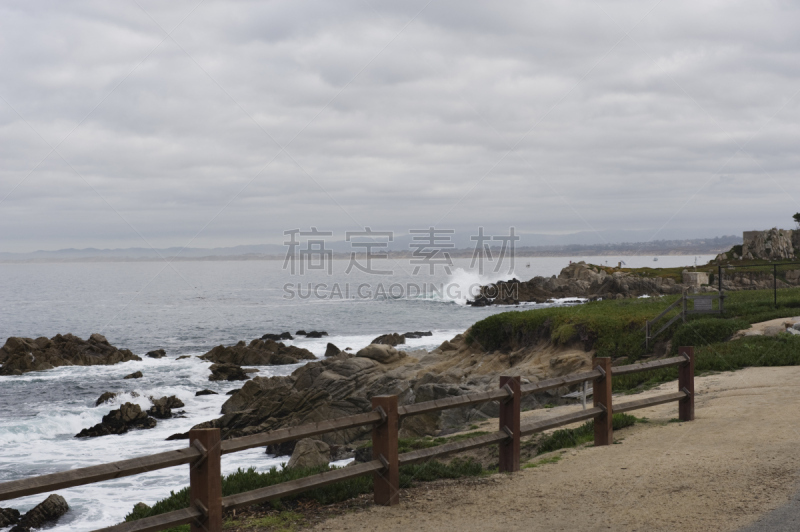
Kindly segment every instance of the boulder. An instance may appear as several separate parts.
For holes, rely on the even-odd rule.
[[[298,468],[304,469],[324,466],[329,464],[331,455],[330,450],[330,446],[325,442],[308,438],[304,438],[297,442],[290,459],[286,466],[287,469]]]
[[[309,338],[321,338],[324,336],[328,336],[328,333],[324,331],[311,331],[307,333],[306,332],[306,337]]]
[[[383,364],[390,364],[399,360],[406,356],[404,352],[396,350],[393,346],[382,344],[370,344],[370,345],[360,350],[356,353],[356,357],[367,358]]]
[[[288,340],[293,340],[293,336],[288,332],[284,332],[279,334],[272,334],[268,333],[263,335],[261,338],[263,340],[271,340],[275,341]]]
[[[458,349],[458,346],[457,346],[449,341],[446,340],[437,348],[444,352],[447,351],[453,351]]]
[[[168,419],[173,417],[172,410],[174,408],[181,408],[185,406],[183,402],[174,395],[169,397],[165,396],[158,399],[150,398],[153,404],[153,406],[146,412],[150,415],[158,419]]]
[[[414,338],[419,338],[427,336],[432,336],[432,332],[430,331],[425,332],[419,331],[415,331],[413,332],[407,332],[403,334],[404,337],[409,339]]]
[[[166,353],[164,349],[160,349],[156,350],[150,351],[146,353],[146,356],[152,358],[162,358],[166,356]]]
[[[101,423],[89,428],[83,430],[75,436],[79,438],[88,437],[94,437],[112,434],[123,434],[132,429],[145,429],[154,428],[157,423],[155,419],[149,417],[147,413],[142,411],[139,405],[131,403],[125,403],[118,409],[113,410],[103,417]]]
[[[214,395],[219,394],[216,392],[208,389],[204,389],[199,391],[195,393],[195,396]]]
[[[316,360],[315,356],[308,350],[294,346],[287,346],[269,339],[256,339],[247,344],[243,340],[233,346],[226,347],[221,345],[214,348],[199,358],[213,362],[240,365],[278,365],[295,364],[303,360]]]
[[[294,334],[297,336],[303,336],[307,335],[307,332],[304,330],[299,330]]]
[[[401,344],[405,344],[406,337],[397,333],[391,333],[389,334],[382,335],[372,340],[371,344],[375,344],[395,346]]]
[[[95,406],[98,406],[107,402],[115,398],[118,394],[106,391],[96,400]]]
[[[20,518],[20,514],[18,510],[11,508],[0,508],[0,528],[8,527],[17,523]]]
[[[338,355],[341,351],[339,348],[332,343],[328,343],[326,347],[326,350],[324,356],[327,357]]]
[[[19,375],[32,371],[40,371],[62,366],[75,365],[85,366],[94,365],[110,365],[122,362],[142,359],[126,349],[119,349],[109,344],[105,337],[95,333],[87,340],[68,334],[55,336],[51,339],[41,337],[36,339],[16,337],[9,337],[0,351],[0,375]]]
[[[69,509],[67,502],[62,496],[55,494],[50,494],[44,501],[33,508],[20,518],[18,523],[12,528],[10,532],[29,532],[34,528],[38,529],[45,525],[53,523],[66,513]]]
[[[177,360],[181,360],[191,358],[191,356],[189,355],[182,355],[177,358]]]
[[[240,388],[238,389],[233,389],[226,392],[226,395],[230,396],[235,394],[236,393],[242,389]]]
[[[250,378],[246,372],[242,367],[235,364],[225,363],[220,364],[212,364],[210,368],[212,374],[207,378],[211,381],[228,381],[247,380]]]
[[[124,379],[136,379],[141,378],[143,377],[143,373],[141,371],[137,371],[135,372],[130,374],[124,377]]]

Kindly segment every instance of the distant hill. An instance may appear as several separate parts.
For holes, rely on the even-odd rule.
[[[221,260],[267,260],[284,259],[288,247],[277,244],[263,244],[213,248],[185,248],[175,247],[155,249],[142,248],[102,249],[91,248],[79,249],[74,248],[51,251],[42,250],[29,253],[0,252],[0,262],[95,262],[158,261],[166,259],[174,261]],[[529,235],[522,235],[515,247],[516,256],[577,256],[612,255],[688,255],[715,254],[729,250],[732,246],[742,244],[742,237],[733,235],[703,239],[671,240],[657,240],[646,242],[623,242],[600,244],[556,244],[532,245],[531,241],[539,240]],[[474,242],[460,238],[453,238],[454,248],[447,250],[453,257],[468,257],[472,255]],[[411,241],[409,237],[403,236],[391,243],[392,257],[401,257],[410,255],[412,251],[408,246]],[[347,257],[352,249],[349,242],[336,241],[325,245],[333,251],[335,257]],[[499,245],[491,245],[491,249],[500,250]]]

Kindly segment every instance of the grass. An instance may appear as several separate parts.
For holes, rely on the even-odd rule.
[[[260,473],[253,468],[238,471],[230,475],[222,477],[222,489],[223,497],[289,481],[328,471],[336,468],[327,466],[305,469],[280,469],[273,467],[268,472]],[[487,473],[481,464],[471,459],[455,459],[446,464],[436,461],[404,466],[400,468],[400,488],[410,488],[414,482],[421,482],[483,475]],[[372,475],[367,475],[346,480],[327,486],[310,490],[302,494],[271,502],[274,508],[281,509],[283,502],[300,499],[313,500],[325,505],[346,500],[372,491]],[[187,486],[177,492],[170,492],[170,496],[157,502],[150,508],[137,507],[124,518],[126,522],[153,516],[189,507],[189,490]],[[284,529],[291,530],[296,521],[291,521],[291,512],[283,512]],[[165,532],[182,532],[188,530],[188,526],[170,528]],[[278,522],[275,526],[282,525]]]
[[[298,530],[298,526],[303,524],[304,520],[302,515],[294,512],[284,511],[278,514],[259,518],[245,520],[229,519],[223,523],[223,530],[242,527],[249,529],[257,530],[268,529],[277,532],[293,532]],[[185,525],[185,530],[189,530],[189,525]],[[176,529],[180,530],[181,526]]]
[[[573,429],[563,429],[557,430],[546,436],[538,442],[537,449],[537,454],[543,454],[561,449],[575,447],[590,442],[594,440],[594,425],[593,421],[589,421],[578,427]],[[634,425],[637,421],[637,417],[627,414],[621,413],[619,414],[613,414],[612,419],[613,430],[619,430]]]

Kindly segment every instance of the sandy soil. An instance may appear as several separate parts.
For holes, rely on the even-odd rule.
[[[800,322],[800,317],[792,317],[788,318],[781,318],[752,324],[750,328],[739,331],[732,338],[737,338],[747,336],[761,336],[765,335],[772,336],[776,335],[777,333],[786,329],[786,327]]]
[[[696,420],[688,423],[668,422],[677,416],[677,403],[634,411],[638,417],[647,417],[652,421],[618,432],[616,445],[561,451],[562,461],[527,469],[512,475],[497,474],[485,479],[431,484],[405,492],[399,507],[372,507],[327,520],[313,530],[439,531],[444,530],[552,531],[619,530],[631,531],[674,530],[732,531],[753,522],[757,517],[787,502],[796,491],[800,461],[800,434],[796,421],[800,412],[800,367],[758,368],[696,378]],[[669,383],[641,395],[615,397],[619,402],[676,390],[676,383]],[[559,415],[579,407],[573,406],[527,413],[527,419]]]

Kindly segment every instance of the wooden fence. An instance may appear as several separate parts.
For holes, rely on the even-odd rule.
[[[0,484],[0,501],[133,475],[189,463],[190,507],[101,529],[95,532],[136,532],[157,531],[183,524],[190,524],[192,532],[221,532],[223,512],[292,495],[370,473],[374,478],[374,502],[380,505],[393,505],[399,503],[399,467],[489,445],[499,445],[499,467],[501,472],[515,472],[520,470],[520,437],[590,419],[594,419],[594,442],[597,447],[613,443],[612,413],[626,412],[675,401],[679,401],[679,418],[683,421],[694,420],[694,347],[680,347],[679,356],[646,363],[612,367],[610,358],[594,358],[593,370],[522,385],[519,377],[501,377],[499,390],[469,394],[399,407],[397,396],[372,397],[372,412],[222,441],[219,429],[196,429],[189,432],[190,445],[186,448],[110,463],[8,482]],[[366,462],[255,490],[224,497],[221,493],[221,455],[361,426],[372,426],[373,460]],[[410,416],[482,403],[500,401],[499,431],[492,433],[398,455],[398,432],[401,419]],[[520,423],[520,404],[522,396],[589,381],[593,382],[593,408],[526,424]],[[679,366],[678,392],[612,404],[612,375],[623,375],[673,366]]]

